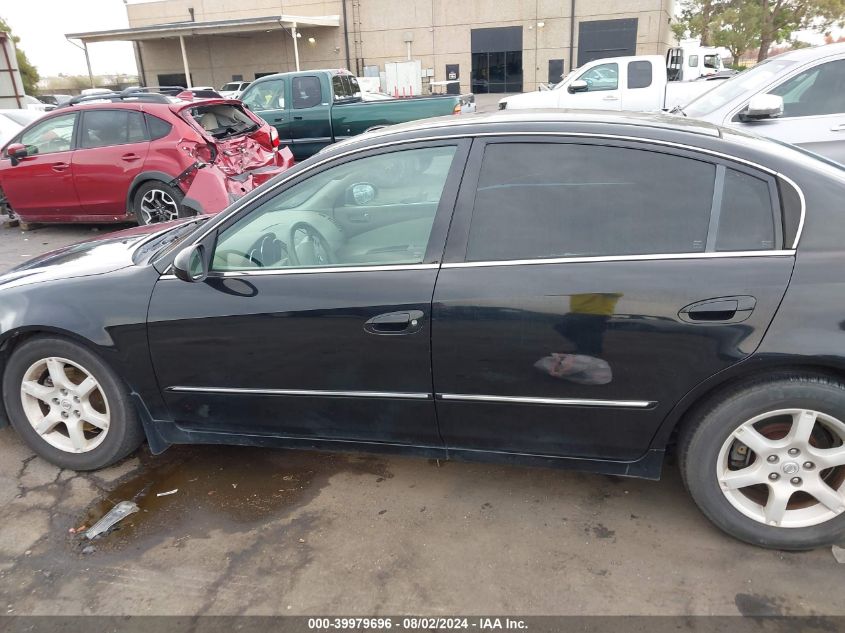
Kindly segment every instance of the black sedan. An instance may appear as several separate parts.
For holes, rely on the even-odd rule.
[[[122,233],[48,254],[0,277],[0,360],[5,416],[35,452],[59,466],[80,470],[102,468],[134,451],[145,439],[156,454],[174,443],[213,443],[410,453],[426,457],[496,460],[650,478],[659,477],[666,450],[676,451],[685,483],[704,514],[725,531],[752,544],[789,549],[813,548],[845,535],[845,170],[799,150],[712,126],[659,116],[523,112],[427,121],[382,129],[331,147],[255,191],[218,216]]]

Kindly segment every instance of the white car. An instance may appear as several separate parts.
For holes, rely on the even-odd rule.
[[[220,88],[219,92],[223,98],[239,99],[242,93],[251,82],[247,81],[233,81],[226,84]]]
[[[652,112],[669,109],[688,103],[701,94],[713,88],[718,82],[692,81],[667,81],[666,59],[658,55],[643,55],[600,59],[588,63],[572,72],[550,90],[530,92],[503,98],[499,102],[499,109],[531,109],[544,108],[614,110]]]
[[[45,112],[31,109],[0,109],[0,148],[4,145],[22,129],[42,116]]]
[[[823,46],[799,49],[765,60],[751,69],[721,83],[715,88],[683,107],[681,112],[687,116],[724,126],[741,129],[799,146],[836,161],[845,164],[845,42]]]

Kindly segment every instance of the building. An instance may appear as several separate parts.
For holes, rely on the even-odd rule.
[[[139,75],[146,85],[186,85],[189,73],[192,85],[220,86],[231,80],[250,80],[265,74],[301,69],[348,67],[359,75],[377,76],[389,61],[420,60],[424,82],[458,80],[460,92],[517,92],[535,89],[539,83],[559,81],[561,74],[596,58],[623,55],[664,53],[674,40],[669,24],[673,11],[673,0],[374,0],[243,0],[237,3],[222,0],[163,0],[126,4],[130,28],[68,35],[88,45],[103,41],[134,41]]]

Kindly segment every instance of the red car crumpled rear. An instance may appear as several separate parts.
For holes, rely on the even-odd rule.
[[[293,155],[287,147],[279,147],[278,133],[274,128],[245,109],[238,101],[214,99],[195,102],[178,109],[178,114],[197,129],[208,142],[206,146],[195,144],[194,150],[197,160],[194,169],[185,174],[181,185],[185,193],[184,205],[205,213],[215,213],[294,164]]]

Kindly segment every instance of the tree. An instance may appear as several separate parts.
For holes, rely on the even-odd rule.
[[[721,22],[720,27],[713,33],[712,45],[727,48],[733,57],[733,67],[739,66],[741,56],[747,51],[760,46],[760,12],[759,5],[755,2],[733,2],[722,10],[719,16]]]
[[[0,31],[5,31],[9,33],[16,47],[17,62],[25,94],[34,94],[37,90],[37,85],[40,78],[39,74],[36,68],[28,59],[24,51],[18,45],[20,38],[13,35],[11,29],[5,20],[0,17]]]
[[[736,62],[745,50],[757,49],[759,62],[767,57],[773,44],[789,41],[795,32],[801,30],[826,31],[835,25],[845,25],[845,0],[682,0],[680,17],[672,27],[679,38],[687,34],[701,39],[702,45],[724,46],[730,50]]]

